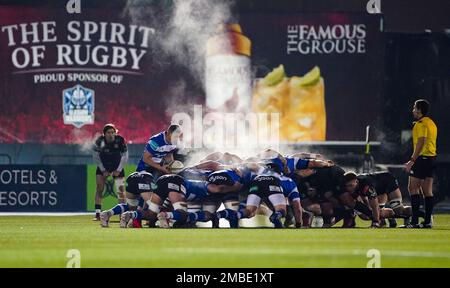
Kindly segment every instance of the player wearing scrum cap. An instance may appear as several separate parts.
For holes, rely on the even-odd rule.
[[[103,129],[101,136],[96,139],[93,151],[93,156],[94,160],[97,165],[96,174],[95,210],[96,214],[94,220],[98,221],[100,220],[100,216],[103,192],[105,184],[106,178],[111,175],[114,178],[116,187],[118,187],[118,196],[120,204],[125,202],[124,190],[124,166],[128,159],[128,152],[126,143],[124,138],[116,133],[119,132],[113,124],[106,124]]]

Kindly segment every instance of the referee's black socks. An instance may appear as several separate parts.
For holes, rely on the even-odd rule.
[[[424,201],[425,211],[425,224],[430,224],[431,222],[431,218],[433,211],[434,201],[433,196],[429,196],[431,197],[425,197]]]
[[[419,214],[420,204],[422,196],[421,194],[417,194],[415,195],[411,195],[411,199],[412,215],[411,224],[418,224],[419,220]]]

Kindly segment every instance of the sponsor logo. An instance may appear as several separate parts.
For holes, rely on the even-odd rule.
[[[71,88],[63,90],[62,101],[63,99],[63,116],[64,124],[69,125],[73,125],[78,128],[80,128],[85,125],[94,123],[94,107],[95,109],[94,100],[94,90],[89,89],[84,87],[80,85],[77,85]]]
[[[172,183],[168,183],[168,186],[169,190],[176,191],[180,191],[180,186],[176,184]]]

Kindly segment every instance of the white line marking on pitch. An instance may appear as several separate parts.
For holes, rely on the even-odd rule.
[[[250,249],[240,248],[186,248],[181,248],[163,249],[163,252],[172,253],[176,253],[195,254],[199,253],[210,254],[252,254],[278,255],[282,254],[287,255],[316,255],[320,256],[343,255],[365,256],[367,251],[365,250],[323,250],[301,250],[279,249],[257,249],[248,248]],[[450,258],[450,253],[442,252],[412,251],[404,251],[400,250],[396,251],[388,250],[381,250],[381,256],[402,257],[411,257],[434,258]]]

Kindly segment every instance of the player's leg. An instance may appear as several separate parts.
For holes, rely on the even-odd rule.
[[[128,192],[126,192],[126,203],[120,203],[108,210],[102,211],[100,214],[101,226],[104,227],[108,227],[110,218],[114,215],[120,215],[130,210],[136,210],[136,209],[139,204],[139,197],[141,196]]]
[[[420,192],[422,184],[424,180],[416,177],[409,176],[408,188],[409,194],[410,192],[411,202],[412,216],[411,223],[407,226],[410,228],[414,228],[418,226],[419,222],[419,218],[420,204],[422,199],[422,195]]]
[[[357,211],[364,214],[370,218],[371,220],[372,218],[372,212],[369,207],[362,202],[360,201],[355,201],[355,200],[349,192],[345,192],[339,195],[339,199],[344,206]],[[344,211],[344,214],[347,215],[354,214],[352,213],[348,214],[348,211]]]
[[[122,213],[120,221],[120,228],[129,228],[133,227],[133,221],[135,220],[139,222],[143,219],[149,220],[150,224],[149,226],[154,227],[154,222],[155,224],[157,219],[156,216],[160,210],[160,206],[162,205],[163,201],[159,196],[152,192],[146,192],[141,194],[142,199],[147,207],[147,209],[138,208],[135,210]]]
[[[394,219],[395,213],[393,209],[384,207],[385,208],[380,209],[380,219],[382,224],[386,218],[387,219],[389,220],[389,227],[391,228],[395,228],[396,226],[396,222],[391,222],[391,220],[396,220]]]
[[[124,171],[122,170],[118,177],[115,177],[114,180],[116,188],[116,189],[118,192],[118,203],[126,203],[125,190],[124,179],[125,181],[124,175]]]
[[[239,198],[238,194],[232,193],[228,195],[213,195],[204,201],[202,205],[202,210],[197,211],[194,213],[188,213],[188,222],[190,223],[201,222],[205,222],[212,221],[212,228],[219,228],[219,218],[216,217],[216,213],[219,208],[222,201],[226,210],[227,209],[232,210],[237,212],[239,208]]]
[[[97,166],[96,175],[96,184],[95,203],[95,216],[94,221],[99,221],[100,219],[101,208],[102,202],[102,196],[105,184],[106,177],[103,174]]]
[[[399,188],[398,188],[388,194],[389,203],[389,207],[392,208],[395,213],[395,217],[400,218],[407,218],[411,217],[412,213],[412,209],[411,206],[405,206],[402,201],[402,196],[401,192]]]
[[[216,213],[220,206],[221,202],[217,199],[216,198],[221,195],[212,195],[212,196],[205,200],[202,205],[202,211],[199,211],[196,216],[197,220],[197,221],[204,222],[208,222],[210,219],[212,222],[212,228],[219,228],[219,218],[215,217]]]
[[[283,224],[286,229],[295,223],[294,212],[292,205],[289,204],[291,203],[287,203],[286,211],[286,215],[285,219],[284,224]]]
[[[335,213],[334,205],[332,202],[328,201],[322,201],[319,203],[313,204],[313,206],[309,208],[312,213],[317,217],[321,216],[323,220],[323,228],[330,228],[333,224],[333,217]]]
[[[275,228],[283,228],[283,225],[280,219],[286,216],[286,200],[283,194],[281,193],[275,193],[270,195],[267,197],[274,208],[274,212],[273,213],[269,218],[272,223],[273,223]]]
[[[202,202],[197,200],[192,202],[187,202],[187,220],[185,225],[178,224],[176,221],[173,226],[174,228],[179,226],[181,227],[192,228],[196,228],[196,222],[207,222],[209,221],[210,213],[202,210]]]
[[[157,217],[162,228],[170,228],[170,219],[182,224],[186,223],[188,217],[186,200],[183,194],[178,191],[170,191],[168,197],[173,207],[173,212],[162,212],[158,213]]]
[[[247,201],[245,207],[241,207],[237,212],[233,210],[229,209],[225,209],[217,212],[215,216],[219,219],[224,218],[222,219],[227,219],[230,223],[230,228],[238,228],[239,224],[239,219],[250,218],[255,216],[257,210],[261,203],[261,199],[258,195],[254,194],[248,194]]]
[[[302,220],[303,226],[307,227],[311,227],[312,223],[313,223],[314,219],[319,220],[323,220],[324,222],[326,217],[323,213],[322,205],[324,205],[327,203],[320,203],[317,201],[309,197],[305,197],[301,199],[301,205],[303,210],[302,213]],[[326,223],[330,225],[331,227],[331,224],[332,212],[330,212],[328,219],[331,220]],[[331,209],[330,211],[332,211],[332,203],[331,205]]]
[[[378,204],[380,212],[380,227],[383,227],[387,225],[386,222],[386,217],[381,217],[382,211],[385,207],[388,199],[386,194],[381,194],[377,196],[378,200]]]
[[[422,227],[427,228],[431,228],[432,226],[432,218],[434,202],[433,191],[432,192],[433,183],[433,179],[432,177],[428,177],[422,182],[421,186],[424,196],[425,215],[425,219],[423,224]]]
[[[261,200],[262,200],[260,196],[255,194],[249,194],[247,198],[247,201],[245,206],[244,207],[240,207],[238,211],[236,213],[234,210],[228,209],[222,210],[228,213],[227,217],[222,217],[228,219],[230,222],[230,227],[233,228],[238,228],[239,226],[239,220],[242,219],[246,219],[251,218],[255,216],[257,212],[259,207],[261,207]]]
[[[238,211],[239,207],[239,195],[236,193],[230,193],[226,195],[225,195],[223,199],[223,203],[225,208],[228,209],[235,210],[233,211]]]

